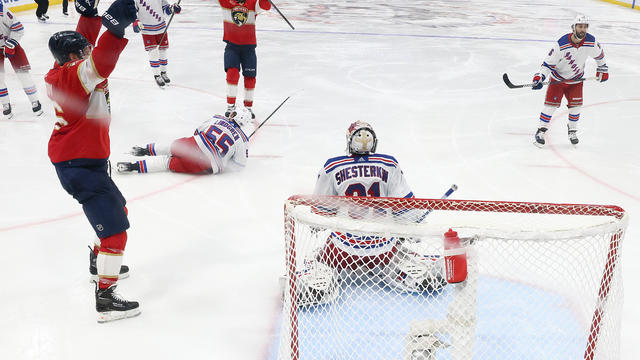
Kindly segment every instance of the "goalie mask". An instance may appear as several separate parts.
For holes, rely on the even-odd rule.
[[[356,121],[349,126],[346,136],[347,144],[347,153],[351,155],[355,154],[359,155],[363,155],[375,153],[377,145],[377,137],[372,127],[369,123],[362,121]]]

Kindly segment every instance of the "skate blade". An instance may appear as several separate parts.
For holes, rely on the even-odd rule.
[[[92,283],[98,282],[99,278],[98,275],[91,275],[90,278],[89,282]],[[121,274],[118,276],[118,280],[120,280],[125,279],[129,277],[129,273],[127,272],[128,273]]]
[[[40,111],[34,112],[35,117],[36,116],[39,116],[43,114],[43,110],[38,110]]]
[[[119,311],[99,312],[97,318],[97,323],[104,323],[109,322],[135,317],[141,314],[141,310],[138,308],[133,309],[126,311]]]
[[[533,143],[536,147],[541,148],[542,148],[546,145],[545,144],[541,144],[536,141],[533,142]]]

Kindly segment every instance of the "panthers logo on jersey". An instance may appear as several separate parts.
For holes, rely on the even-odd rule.
[[[242,6],[236,6],[231,11],[233,20],[236,25],[241,26],[245,24],[248,18],[248,10],[246,7]]]

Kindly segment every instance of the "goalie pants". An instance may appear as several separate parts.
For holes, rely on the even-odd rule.
[[[109,175],[107,159],[74,159],[53,164],[61,184],[63,188],[81,204],[84,212],[98,238],[103,239],[113,235],[121,233],[128,229],[130,225],[127,216],[125,206],[127,202]]]
[[[351,254],[339,248],[329,239],[318,256],[317,260],[336,270],[348,269],[353,270],[365,266],[370,269],[372,269],[379,266],[388,265],[398,249],[394,246],[390,251],[373,256],[363,256]]]

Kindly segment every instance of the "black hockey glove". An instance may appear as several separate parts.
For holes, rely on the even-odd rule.
[[[125,32],[125,28],[132,24],[137,19],[137,12],[133,0],[115,0],[103,15],[102,18],[102,24],[111,32],[116,36],[123,39]]]
[[[96,16],[98,12],[97,11],[96,4],[95,0],[76,0],[75,2],[75,6],[76,10],[79,14],[83,16],[92,17]]]

